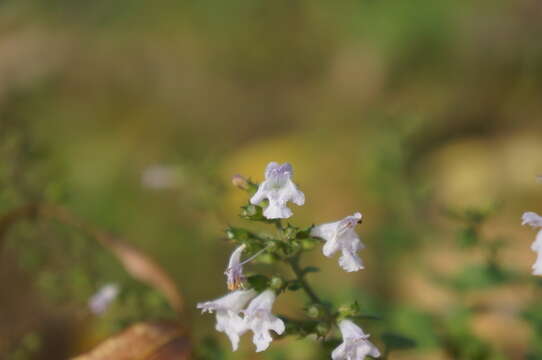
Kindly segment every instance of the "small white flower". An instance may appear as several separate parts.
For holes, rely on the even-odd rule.
[[[89,299],[88,305],[92,313],[97,315],[101,314],[106,311],[111,303],[117,296],[119,292],[119,288],[118,285],[110,283],[103,286]]]
[[[241,255],[247,245],[243,244],[235,249],[231,255],[229,260],[228,267],[225,272],[225,274],[227,277],[227,286],[229,290],[235,290],[241,287],[244,280],[243,269],[243,263],[241,263]]]
[[[340,321],[339,326],[344,342],[332,351],[332,360],[363,360],[366,356],[370,356],[374,358],[380,357],[380,351],[368,340],[369,335],[365,334],[361,328],[351,321],[347,319]]]
[[[216,330],[225,333],[231,341],[233,351],[237,350],[239,344],[240,336],[245,333],[248,329],[245,321],[239,314],[245,306],[257,293],[253,290],[237,290],[218,299],[197,304],[197,309],[202,309],[202,313],[207,312],[212,313],[216,310]]]
[[[266,290],[252,300],[244,312],[247,327],[254,332],[253,342],[256,346],[256,351],[259,352],[266,350],[273,339],[269,331],[272,330],[280,335],[285,331],[285,326],[283,321],[277,317],[271,314],[272,307],[276,297],[274,292],[271,290]]]
[[[181,176],[182,174],[178,169],[172,166],[164,165],[160,164],[156,164],[147,167],[143,171],[141,175],[141,183],[144,187],[152,189],[173,189],[177,187],[182,180]]]
[[[341,220],[334,222],[322,224],[314,227],[311,231],[311,236],[319,237],[327,241],[323,247],[323,254],[328,258],[340,249],[343,253],[339,259],[339,264],[345,271],[350,272],[357,271],[364,268],[361,260],[356,253],[364,247],[354,229],[357,223],[361,223],[362,214],[357,212],[351,216],[348,216]]]
[[[257,205],[265,199],[269,200],[269,204],[264,211],[264,216],[269,219],[288,218],[292,215],[292,211],[287,206],[287,202],[291,201],[300,206],[304,204],[305,198],[303,192],[299,191],[291,179],[293,172],[292,167],[288,162],[281,165],[275,162],[271,162],[266,166],[265,179],[259,186],[258,190],[250,200],[250,204]]]
[[[537,253],[537,259],[532,267],[534,275],[542,275],[542,229],[537,232],[535,240],[531,246],[532,250]],[[535,227],[542,228],[542,221],[542,217],[537,214],[533,212],[525,212],[522,217],[522,225],[529,225],[534,228]]]

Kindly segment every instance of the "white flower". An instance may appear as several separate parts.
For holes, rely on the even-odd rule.
[[[234,250],[229,259],[228,267],[225,272],[225,274],[227,277],[227,285],[229,290],[235,290],[241,287],[244,280],[243,269],[243,263],[241,263],[241,255],[245,248],[245,243]]]
[[[229,337],[232,345],[233,351],[237,350],[240,338],[241,335],[248,330],[244,319],[239,314],[245,306],[257,293],[253,290],[239,290],[230,293],[216,300],[197,304],[197,309],[202,309],[202,313],[207,312],[211,313],[216,310],[216,331],[223,332]]]
[[[269,219],[284,218],[288,218],[292,215],[292,211],[287,206],[287,202],[291,201],[300,206],[304,204],[305,198],[303,192],[299,191],[296,186],[291,180],[293,173],[292,167],[288,162],[281,165],[275,162],[271,162],[266,166],[265,179],[259,186],[258,190],[250,200],[250,204],[257,205],[265,199],[269,200],[269,204],[264,211],[264,216]]]
[[[146,167],[143,171],[141,177],[141,182],[144,187],[152,189],[173,189],[177,187],[182,180],[182,173],[176,168],[172,166],[157,164]]]
[[[534,265],[532,266],[534,275],[542,275],[542,229],[537,232],[535,240],[531,246],[532,250],[537,253],[537,259]],[[537,214],[533,212],[525,212],[522,217],[522,225],[529,225],[533,227],[538,227],[542,228],[542,221],[542,217]]]
[[[364,247],[354,229],[357,223],[361,223],[362,214],[357,212],[351,216],[348,216],[341,220],[334,222],[322,224],[314,227],[311,231],[311,236],[319,237],[327,241],[323,247],[323,253],[327,258],[339,250],[342,250],[342,255],[339,259],[339,264],[345,271],[350,272],[356,271],[364,268],[361,260],[356,253]]]
[[[252,300],[245,311],[244,310],[247,327],[254,332],[253,342],[256,346],[256,350],[258,353],[267,349],[272,340],[270,329],[280,335],[284,332],[285,326],[282,320],[271,314],[272,307],[276,297],[274,292],[271,290],[266,290]]]
[[[106,311],[111,303],[117,296],[119,292],[119,288],[118,285],[110,283],[103,286],[89,299],[88,305],[92,313],[97,314],[101,314]]]
[[[374,344],[373,344],[368,340],[369,335],[365,334],[362,329],[350,320],[345,319],[340,322],[339,326],[344,342],[332,351],[332,360],[363,360],[367,355],[377,359],[381,354]]]

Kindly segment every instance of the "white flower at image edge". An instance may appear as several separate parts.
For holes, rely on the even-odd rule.
[[[216,300],[196,304],[198,309],[202,309],[202,313],[207,312],[211,313],[216,312],[216,330],[225,333],[231,341],[233,351],[237,350],[239,344],[240,336],[248,330],[244,319],[239,314],[245,306],[257,293],[253,290],[239,290],[228,294]]]
[[[364,247],[354,229],[357,224],[361,222],[362,214],[357,212],[351,216],[348,216],[341,220],[334,222],[327,223],[315,226],[311,231],[311,236],[319,237],[327,241],[323,247],[323,254],[327,257],[329,257],[339,250],[343,253],[339,259],[339,264],[345,271],[350,272],[357,271],[364,268],[363,263],[356,253]]]
[[[303,205],[305,201],[304,193],[298,190],[296,186],[291,179],[293,172],[292,166],[288,163],[280,165],[276,162],[272,162],[267,165],[265,172],[265,180],[259,186],[257,191],[250,200],[251,204],[256,205],[266,199],[270,202],[265,209],[263,214],[268,219],[275,219],[288,218],[292,215],[292,211],[287,206],[287,202],[291,201],[299,206]]]
[[[343,343],[332,351],[332,360],[363,360],[366,356],[370,356],[374,358],[380,357],[380,351],[368,340],[369,335],[365,334],[362,329],[353,322],[347,319],[341,321],[339,324],[339,328],[341,332],[343,340]]]
[[[280,335],[285,331],[285,326],[283,321],[277,317],[271,314],[272,307],[276,297],[274,292],[271,290],[266,290],[252,300],[245,311],[245,320],[248,328],[253,331],[253,342],[256,346],[256,351],[259,352],[266,350],[273,339],[270,333],[271,330]]]
[[[101,314],[106,311],[110,304],[114,301],[117,296],[119,292],[119,287],[115,284],[111,283],[103,286],[90,298],[88,304],[91,312],[97,315]]]
[[[532,250],[537,253],[537,259],[532,267],[534,275],[542,275],[542,230],[539,230],[536,236],[535,240],[531,246]],[[542,217],[537,214],[533,212],[525,212],[522,217],[522,225],[529,225],[532,227],[537,227],[542,228]]]

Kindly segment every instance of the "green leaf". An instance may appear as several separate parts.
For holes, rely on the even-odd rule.
[[[416,347],[417,345],[416,341],[412,339],[402,335],[394,333],[385,333],[381,335],[382,342],[384,342],[388,350],[388,351],[397,350],[401,350],[410,349]]]
[[[298,231],[296,237],[299,239],[303,239],[310,238],[310,232],[314,226],[315,225],[312,225],[307,228],[299,230]]]
[[[261,292],[268,288],[269,286],[269,278],[263,275],[253,275],[247,277],[247,282],[249,283],[250,287],[257,291],[257,292]]]
[[[301,286],[300,282],[296,280],[293,280],[289,282],[288,287],[287,285],[288,290],[295,291],[299,290],[301,287]]]

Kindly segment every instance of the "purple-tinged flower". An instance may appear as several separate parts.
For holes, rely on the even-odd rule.
[[[275,219],[288,218],[292,215],[292,211],[287,207],[287,202],[290,201],[300,206],[304,204],[305,198],[303,192],[299,191],[291,179],[293,172],[292,166],[288,163],[280,165],[275,162],[271,162],[266,166],[265,179],[259,186],[257,191],[250,200],[251,204],[256,205],[266,199],[270,202],[265,209],[263,214],[268,219]]]
[[[246,326],[253,331],[253,342],[256,346],[256,351],[259,352],[266,350],[273,339],[270,333],[271,330],[280,335],[285,331],[285,326],[283,321],[271,313],[273,304],[276,298],[275,293],[271,290],[266,290],[252,300],[244,312],[245,316]]]
[[[350,320],[346,319],[341,321],[340,321],[338,325],[343,338],[343,343],[334,349],[331,356],[333,360],[364,360],[366,356],[370,356],[374,358],[380,357],[380,352],[377,347],[368,340],[369,335],[365,334],[362,329]]]
[[[238,289],[242,287],[243,282],[245,278],[243,274],[243,263],[241,263],[241,256],[246,246],[243,244],[235,249],[231,255],[229,260],[228,267],[225,272],[225,274],[227,277],[227,286],[230,291]]]
[[[241,311],[245,306],[257,293],[253,290],[237,290],[226,295],[218,299],[197,304],[197,309],[202,309],[202,313],[207,312],[211,313],[216,312],[216,324],[215,329],[220,332],[224,332],[228,337],[232,345],[233,351],[236,351],[238,347],[241,335],[245,333],[248,329],[245,320],[239,315]]]
[[[348,216],[341,220],[334,222],[327,223],[315,226],[311,231],[311,236],[319,237],[327,241],[323,247],[323,254],[327,257],[329,257],[339,250],[343,253],[339,259],[339,264],[345,271],[350,272],[357,271],[364,268],[361,260],[356,253],[364,247],[354,229],[357,224],[362,222],[362,213],[357,212],[351,216]]]

